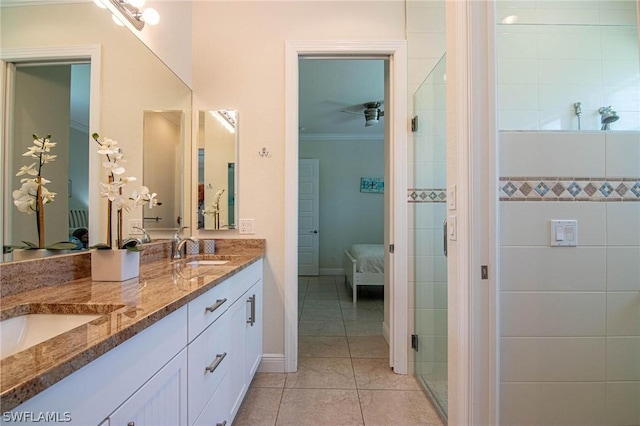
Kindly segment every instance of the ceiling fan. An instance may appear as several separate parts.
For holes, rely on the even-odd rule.
[[[353,110],[352,108],[341,110],[341,112],[360,115],[364,113],[365,121],[365,128],[379,123],[379,118],[384,116],[384,111],[380,109],[383,103],[382,101],[376,101],[374,102],[367,102],[360,106],[356,106],[357,110]]]

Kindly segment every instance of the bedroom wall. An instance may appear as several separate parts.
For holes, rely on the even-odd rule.
[[[320,215],[320,251],[319,266],[321,275],[343,274],[344,250],[349,248],[353,243],[383,243],[384,219],[384,200],[382,194],[360,192],[360,177],[384,177],[384,151],[383,140],[300,140],[300,158],[309,159],[319,159],[320,169],[320,195],[319,199]]]

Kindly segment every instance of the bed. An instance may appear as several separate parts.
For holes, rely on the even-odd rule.
[[[354,244],[349,250],[345,250],[345,274],[347,283],[351,286],[353,293],[353,303],[356,304],[357,300],[357,290],[358,286],[380,286],[384,285],[384,248],[383,244]]]

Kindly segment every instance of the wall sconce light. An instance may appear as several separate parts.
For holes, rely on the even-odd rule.
[[[113,14],[114,23],[115,22],[120,25],[124,24],[121,17],[124,17],[132,26],[138,30],[143,30],[145,23],[156,25],[159,21],[160,17],[158,12],[155,9],[151,8],[142,9],[145,0],[95,0],[96,4],[101,7],[110,9]]]
[[[265,148],[267,147],[263,147],[259,152],[258,150],[258,155],[263,158],[267,158],[271,157],[271,156],[270,152]]]

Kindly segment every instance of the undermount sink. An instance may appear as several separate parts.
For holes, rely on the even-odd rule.
[[[29,348],[91,321],[101,317],[103,315],[89,314],[26,314],[0,321],[0,360]]]
[[[187,263],[186,265],[194,267],[201,266],[223,265],[228,263],[230,261],[228,260],[195,260]]]

